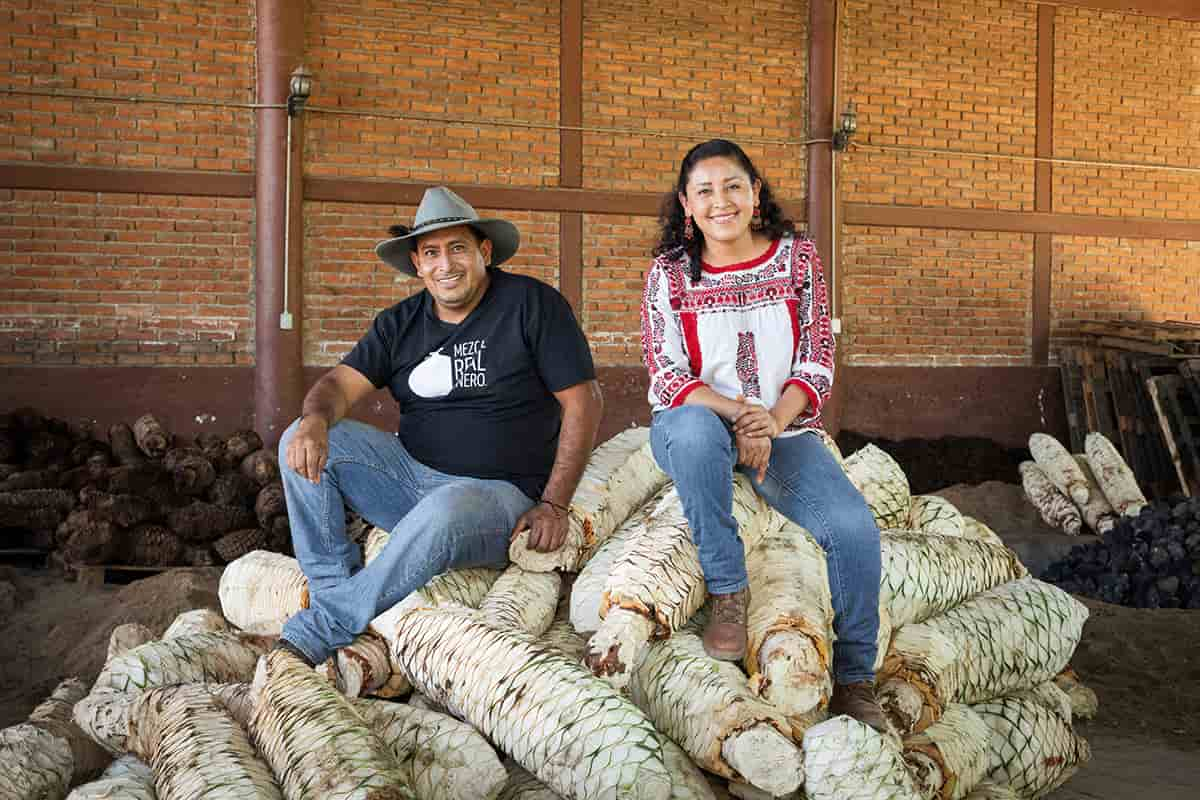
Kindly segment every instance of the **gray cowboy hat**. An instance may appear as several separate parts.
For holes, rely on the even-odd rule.
[[[520,246],[518,229],[511,223],[501,219],[481,219],[474,208],[448,188],[440,186],[426,189],[415,216],[413,225],[405,234],[379,242],[374,249],[377,255],[386,263],[404,273],[415,276],[416,271],[410,255],[418,237],[437,230],[467,224],[492,243],[492,256],[489,266],[497,266],[512,257]]]

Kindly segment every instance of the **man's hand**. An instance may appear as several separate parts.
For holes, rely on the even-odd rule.
[[[740,396],[736,399],[742,404],[742,410],[732,420],[734,433],[740,436],[774,438],[781,432],[778,423],[771,411],[763,406],[744,402],[744,398]]]
[[[565,540],[568,528],[568,518],[566,512],[556,509],[548,504],[539,502],[521,516],[516,523],[511,534],[510,539],[515,537],[522,530],[529,529],[529,535],[526,544],[527,549],[545,553],[554,551],[561,547]]]
[[[296,472],[315,484],[319,484],[321,473],[328,456],[328,425],[323,417],[311,414],[302,418],[288,446],[286,454],[287,465]]]
[[[737,435],[735,441],[738,453],[738,463],[757,471],[757,480],[760,484],[764,481],[770,458],[772,439],[760,436],[756,437]]]

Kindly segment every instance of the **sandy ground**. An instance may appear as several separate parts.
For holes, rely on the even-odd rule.
[[[1067,785],[1050,796],[1054,800],[1195,800],[1200,796],[1200,611],[1127,609],[1087,600],[1091,615],[1072,665],[1100,698],[1100,712],[1094,721],[1080,723],[1078,729],[1091,743],[1094,758]],[[85,590],[54,572],[0,566],[0,581],[9,581],[17,588],[15,608],[0,616],[0,640],[5,648],[0,660],[0,727],[20,722],[63,676],[78,675],[91,682],[101,666],[111,629],[120,623],[138,621],[160,632],[181,611],[201,607],[219,608],[216,592],[220,569],[178,570],[123,586],[106,585]],[[938,492],[997,531],[1037,574],[1052,557],[1079,542],[1044,528],[1015,485],[992,482],[975,486],[958,486]]]
[[[139,622],[161,632],[180,612],[204,606],[220,610],[217,589],[221,569],[174,570],[124,586],[104,585],[84,589],[55,571],[0,567],[0,580],[9,580],[17,587],[16,609],[4,615],[0,633],[0,728],[19,722],[65,677],[76,675],[91,683],[102,667],[111,630],[122,623]]]

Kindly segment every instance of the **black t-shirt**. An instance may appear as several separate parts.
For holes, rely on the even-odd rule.
[[[401,408],[399,435],[408,452],[423,464],[449,474],[510,481],[532,498],[540,497],[555,459],[562,411],[553,393],[596,377],[589,347],[568,303],[555,289],[537,280],[490,268],[490,283],[479,305],[458,325],[438,320],[429,291],[421,291],[379,314],[367,333],[341,362],[361,373],[378,388],[388,386]]]

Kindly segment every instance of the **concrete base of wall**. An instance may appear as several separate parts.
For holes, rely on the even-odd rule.
[[[974,436],[989,438],[1006,447],[1025,447],[1030,432],[1045,431],[1066,440],[1067,430],[1058,368],[1036,367],[843,367],[839,372],[836,395],[828,413],[830,430],[851,429],[869,436],[893,439]],[[91,419],[99,432],[118,421],[131,422],[143,413],[154,412],[171,431],[189,436],[206,430],[222,434],[253,425],[252,368],[134,367],[0,367],[0,413],[28,405],[49,416],[70,420]],[[649,424],[645,372],[639,367],[609,367],[598,370],[605,398],[602,440],[633,424]],[[353,416],[385,428],[394,428],[399,414],[387,391],[373,393],[355,409]],[[321,368],[305,368],[306,385],[311,385],[325,370]]]

